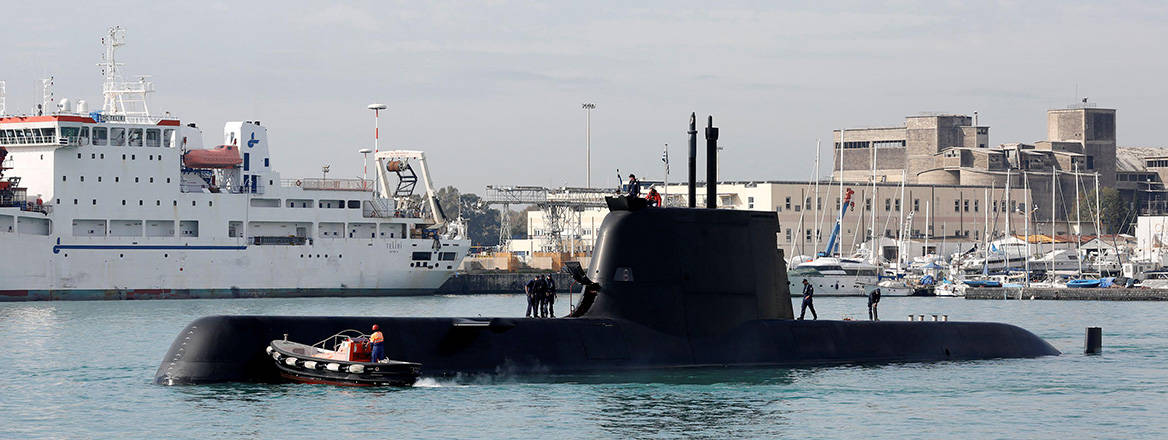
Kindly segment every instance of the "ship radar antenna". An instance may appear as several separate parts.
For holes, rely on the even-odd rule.
[[[49,77],[41,80],[42,90],[42,99],[41,106],[39,107],[41,114],[50,112],[50,107],[54,105],[54,95],[53,91],[54,77],[50,75]]]
[[[154,91],[153,84],[149,80],[149,76],[139,76],[137,82],[124,82],[118,68],[124,64],[116,61],[116,52],[118,48],[125,45],[125,29],[119,26],[109,27],[106,35],[100,39],[104,48],[102,60],[98,65],[103,76],[103,91],[104,101],[102,109],[103,113],[124,115],[128,117],[136,116],[149,121],[149,113],[146,96]]]

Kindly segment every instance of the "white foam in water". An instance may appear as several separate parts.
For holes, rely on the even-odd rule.
[[[455,387],[467,387],[465,386],[449,380],[440,381],[436,379],[428,377],[419,377],[412,386],[416,388],[432,388]]]

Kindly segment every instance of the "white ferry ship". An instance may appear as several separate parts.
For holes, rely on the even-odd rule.
[[[43,300],[378,295],[425,294],[439,287],[453,273],[470,248],[462,222],[447,220],[437,202],[422,151],[379,151],[374,154],[378,179],[283,179],[274,169],[266,128],[258,121],[227,122],[221,145],[205,149],[199,128],[176,117],[151,115],[146,99],[153,86],[144,77],[135,82],[123,82],[114,53],[124,42],[124,30],[115,26],[103,40],[104,103],[100,111],[89,112],[84,101],[53,100],[46,83],[46,99],[32,115],[0,116],[0,300]],[[425,193],[419,197],[412,194],[420,179]]]

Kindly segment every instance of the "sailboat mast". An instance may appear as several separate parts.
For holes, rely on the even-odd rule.
[[[900,220],[898,229],[897,258],[897,270],[903,270],[903,258],[905,247],[904,243],[905,231],[905,205],[907,201],[905,199],[905,182],[906,178],[905,171],[902,169],[902,176],[900,190],[899,206],[897,206],[900,216]]]
[[[1076,198],[1075,202],[1076,216],[1076,250],[1078,254],[1078,258],[1079,276],[1082,277],[1082,261],[1083,257],[1081,251],[1081,218],[1079,190],[1079,175],[1077,162],[1073,168],[1075,180],[1075,194]]]
[[[925,227],[924,246],[922,256],[926,256],[928,253],[928,244],[932,229],[930,211],[930,204],[931,200],[927,200],[926,203]]]
[[[843,186],[844,184],[844,176],[843,157],[845,141],[845,135],[846,129],[841,129],[840,132],[839,161],[839,197],[842,203],[844,190]],[[842,258],[842,247],[841,245],[840,255]]]
[[[1057,180],[1057,171],[1052,166],[1052,182],[1051,213],[1050,221],[1051,225],[1051,238],[1050,242],[1051,246],[1050,250],[1052,253],[1055,249],[1055,220],[1056,214],[1055,207]],[[1054,271],[1054,262],[1052,258],[1050,271]]]
[[[820,218],[818,201],[820,196],[820,184],[818,175],[820,163],[820,156],[821,146],[817,140],[817,146],[815,160],[815,165],[813,175],[815,191],[815,197],[817,202],[814,213],[815,229],[815,235],[813,239],[813,249],[819,249],[819,236]],[[840,173],[842,176],[842,168]]]
[[[1025,215],[1024,224],[1026,240],[1025,245],[1024,265],[1025,277],[1024,285],[1029,287],[1030,277],[1029,269],[1030,247],[1029,230],[1031,209],[1030,204],[1030,195],[1028,183],[1028,174],[1022,170],[1024,191]]]

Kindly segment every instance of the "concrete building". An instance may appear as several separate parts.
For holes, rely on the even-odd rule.
[[[1115,110],[1092,107],[1086,104],[1072,108],[1048,110],[1048,139],[1031,144],[1013,143],[989,147],[989,127],[978,125],[971,116],[946,114],[907,117],[903,127],[890,127],[840,130],[834,131],[833,178],[848,181],[869,181],[874,175],[878,182],[896,182],[902,179],[911,184],[951,186],[1027,186],[1036,205],[1034,221],[1046,223],[1074,221],[1076,189],[1080,195],[1094,193],[1096,174],[1101,188],[1114,186],[1117,180]]]

